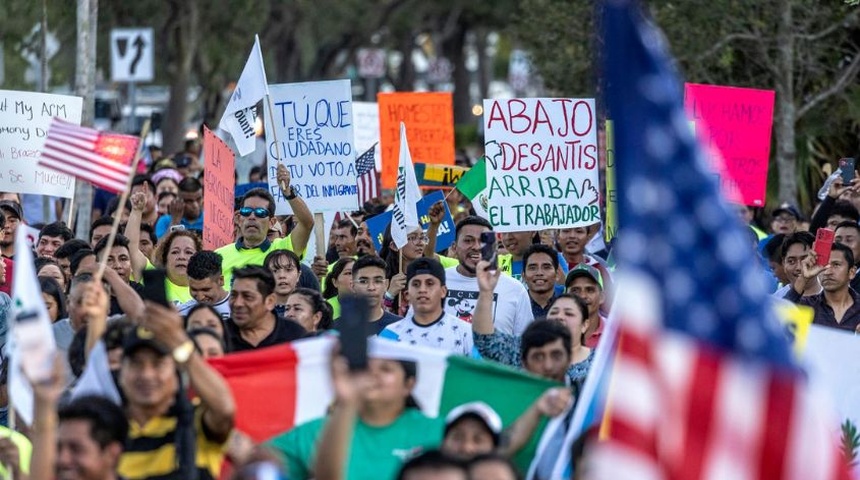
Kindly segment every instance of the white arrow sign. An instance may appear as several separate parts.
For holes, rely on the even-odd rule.
[[[154,66],[153,62],[154,54],[153,31],[150,27],[139,29],[112,29],[111,34],[111,79],[115,82],[151,82],[154,78]]]

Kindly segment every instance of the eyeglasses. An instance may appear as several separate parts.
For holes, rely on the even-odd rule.
[[[429,241],[429,237],[425,234],[421,234],[423,235],[408,235],[407,238],[408,242],[414,243],[426,243]]]
[[[243,207],[239,209],[239,214],[244,217],[250,217],[252,213],[258,218],[269,218],[270,214],[268,209],[264,208],[259,208]]]

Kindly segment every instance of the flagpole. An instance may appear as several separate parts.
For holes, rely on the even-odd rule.
[[[123,210],[129,196],[133,179],[140,159],[145,137],[148,135],[150,127],[150,120],[146,119],[140,134],[140,141],[131,165],[131,173],[127,179],[125,188],[121,194],[114,220],[99,266],[95,279],[97,283],[101,282],[107,263],[108,257],[114,243],[121,219]]]
[[[73,230],[74,230],[73,221],[74,223],[74,215],[75,199],[73,194],[73,196],[69,202],[68,207],[67,207],[69,211],[68,216],[67,227]]]

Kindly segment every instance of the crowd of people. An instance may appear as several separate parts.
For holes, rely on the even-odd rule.
[[[278,217],[271,191],[256,187],[235,200],[235,242],[213,250],[203,250],[203,173],[198,151],[187,150],[172,158],[154,158],[146,173],[135,175],[126,205],[105,192],[97,192],[89,238],[77,238],[63,221],[28,225],[40,231],[33,245],[36,273],[59,353],[51,380],[34,382],[34,420],[0,434],[0,473],[4,478],[63,479],[261,478],[318,479],[518,479],[524,475],[510,459],[538,435],[545,446],[531,461],[529,479],[550,479],[564,439],[564,429],[547,438],[538,428],[544,418],[559,417],[569,424],[579,390],[590,371],[614,296],[611,260],[602,245],[602,225],[497,234],[497,259],[492,263],[482,256],[482,235],[494,229],[455,189],[445,199],[456,223],[454,244],[437,253],[437,235],[447,207],[441,202],[430,208],[428,229],[417,228],[398,249],[388,229],[377,252],[365,222],[390,207],[392,196],[384,195],[330,224],[329,246],[312,259],[303,258],[315,226],[312,212],[291,187],[288,169],[278,168],[278,183],[294,214]],[[556,382],[509,426],[492,407],[479,401],[461,405],[440,419],[425,415],[412,393],[418,372],[414,361],[371,358],[365,371],[351,371],[341,356],[331,358],[331,387],[335,397],[326,417],[304,423],[257,445],[234,427],[237,409],[229,385],[206,360],[332,333],[343,313],[341,303],[347,294],[367,298],[369,335],[498,363]],[[860,259],[860,181],[845,185],[838,179],[807,225],[797,208],[787,205],[774,209],[770,234],[751,224],[751,244],[761,252],[762,265],[772,278],[774,296],[814,308],[814,323],[853,331],[860,328],[860,312],[855,261]],[[0,198],[0,343],[6,344],[12,315],[11,288],[16,269],[16,232],[25,219],[19,194],[5,193]],[[75,390],[89,362],[106,362],[119,397],[100,396]],[[163,269],[167,306],[145,300],[144,277],[152,269]],[[820,262],[813,247],[817,228],[832,228],[836,239],[828,262]],[[0,376],[0,422],[9,427],[8,358]],[[752,210],[740,206],[741,218],[749,224]],[[116,217],[121,227],[112,242],[108,241]],[[98,279],[99,262],[107,262],[104,274]]]

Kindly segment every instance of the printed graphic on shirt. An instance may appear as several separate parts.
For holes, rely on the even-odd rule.
[[[472,323],[472,318],[477,304],[479,292],[475,291],[471,291],[455,290],[449,289],[445,302],[445,311],[449,314],[469,323]],[[498,297],[498,293],[493,294],[492,314],[495,319]]]

